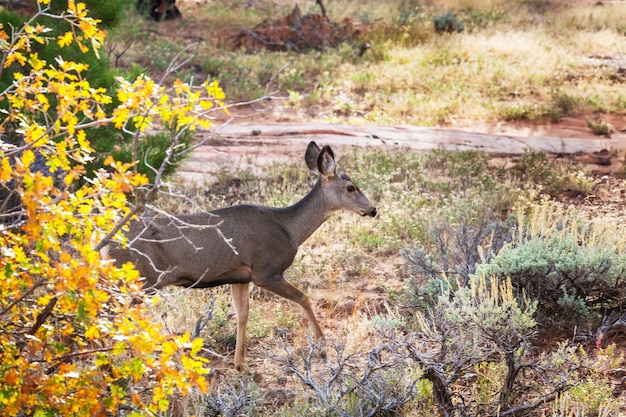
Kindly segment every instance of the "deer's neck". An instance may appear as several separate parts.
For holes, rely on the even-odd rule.
[[[300,245],[332,215],[335,210],[329,207],[322,190],[322,179],[320,178],[312,189],[305,197],[295,204],[282,210],[283,220],[283,226],[298,245]]]

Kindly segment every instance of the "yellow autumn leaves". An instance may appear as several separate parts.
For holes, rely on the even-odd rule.
[[[119,86],[117,97],[121,104],[114,110],[112,121],[117,129],[125,129],[128,122],[132,121],[134,128],[143,131],[153,126],[154,118],[158,117],[163,126],[168,129],[177,131],[183,128],[193,130],[197,127],[209,128],[212,124],[211,120],[205,117],[206,112],[216,105],[223,106],[223,100],[225,96],[217,81],[205,82],[197,89],[193,90],[189,85],[177,79],[174,84],[172,97],[165,93],[164,87],[156,85],[154,81],[141,75],[132,83],[118,78]]]
[[[199,355],[203,341],[167,334],[145,314],[145,305],[133,302],[142,296],[140,276],[131,264],[118,269],[95,250],[106,237],[114,234],[132,213],[131,199],[135,188],[148,186],[146,176],[137,173],[132,163],[121,163],[110,156],[104,159],[103,168],[87,173],[84,165],[95,157],[85,129],[107,124],[132,133],[136,139],[144,130],[155,127],[176,131],[211,126],[207,112],[223,106],[224,94],[217,81],[207,81],[197,88],[178,81],[168,90],[143,75],[132,81],[117,79],[116,98],[120,104],[111,110],[113,100],[104,89],[90,86],[88,76],[88,64],[60,59],[46,63],[32,46],[52,41],[62,48],[74,44],[83,51],[97,51],[106,37],[83,3],[69,0],[65,11],[54,17],[47,8],[50,0],[39,0],[36,15],[21,28],[0,27],[0,75],[11,68],[13,80],[0,96],[0,322],[0,415],[57,415],[90,416],[117,415],[123,405],[128,416],[151,415],[167,410],[172,394],[184,395],[193,390],[207,391],[206,361]],[[49,29],[36,22],[36,16],[44,14],[69,23],[71,29],[51,38]]]

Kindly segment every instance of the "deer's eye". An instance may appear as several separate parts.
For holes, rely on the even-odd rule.
[[[350,185],[347,187],[347,191],[352,193],[353,192],[357,191],[356,190],[356,187],[352,185]]]

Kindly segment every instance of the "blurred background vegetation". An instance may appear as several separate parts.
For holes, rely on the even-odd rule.
[[[303,13],[320,14],[315,2],[227,1],[218,0],[209,2],[178,1],[184,19],[165,23],[161,26],[129,19],[116,29],[111,47],[112,60],[121,68],[137,63],[157,74],[165,70],[182,46],[193,46],[189,62],[180,69],[178,76],[188,79],[220,78],[233,101],[247,101],[275,90],[285,104],[277,117],[380,124],[401,123],[430,126],[524,121],[533,123],[556,122],[565,117],[585,117],[602,134],[602,127],[612,121],[603,117],[608,114],[624,115],[626,100],[622,86],[626,65],[623,54],[626,47],[626,12],[621,1],[600,2],[478,0],[451,1],[443,0],[331,1],[327,6],[329,19],[340,24],[344,18],[361,25],[363,35],[334,48],[320,48],[302,53],[258,51],[251,53],[230,47],[232,29],[253,28],[265,19],[269,22],[289,14],[297,3]],[[364,42],[372,47],[361,55],[360,48]]]

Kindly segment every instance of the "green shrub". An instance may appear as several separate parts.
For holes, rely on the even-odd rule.
[[[624,304],[623,294],[626,289],[626,254],[612,242],[610,232],[599,231],[600,227],[577,219],[576,214],[561,211],[549,205],[554,211],[550,221],[542,222],[536,216],[534,220],[521,219],[520,232],[517,239],[506,245],[490,262],[477,266],[476,275],[494,277],[500,280],[510,278],[517,295],[523,294],[539,302],[539,316],[542,321],[555,321],[565,324],[575,324],[583,320],[598,319],[608,310],[623,308]]]
[[[573,114],[577,111],[580,106],[580,99],[564,92],[557,91],[553,93],[552,100],[552,106],[548,111],[548,115],[553,122],[558,122],[562,116],[568,116]]]
[[[433,17],[432,21],[436,32],[439,33],[459,33],[464,31],[464,25],[458,17],[457,13],[450,10],[444,14]]]
[[[541,314],[545,319],[572,320],[599,318],[605,309],[619,308],[624,304],[622,295],[626,289],[626,255],[616,253],[615,248],[608,248],[601,245],[581,245],[576,236],[556,234],[544,237],[534,237],[521,243],[505,246],[499,254],[488,263],[478,267],[477,273],[500,278],[510,277],[518,294],[524,293],[530,297],[539,301]]]
[[[536,122],[543,116],[543,109],[536,104],[514,103],[516,104],[509,104],[501,106],[500,117],[507,122],[526,121]]]
[[[609,125],[598,118],[593,121],[588,121],[587,124],[588,127],[594,135],[601,136],[607,136],[609,135],[611,130]]]
[[[39,57],[49,63],[55,62],[55,59],[59,56],[68,61],[75,61],[90,65],[87,75],[91,86],[95,88],[102,87],[109,89],[114,85],[114,77],[117,73],[110,69],[107,59],[102,55],[98,56],[93,50],[81,51],[77,45],[73,44],[60,48],[56,42],[45,42],[41,44],[34,42],[31,46],[33,53],[37,53]],[[125,15],[128,3],[126,0],[113,0],[104,2],[97,0],[87,0],[86,2],[91,17],[101,20],[100,27],[109,29],[118,24]],[[46,36],[53,39],[66,32],[71,30],[69,23],[45,16],[40,16],[31,25],[41,24],[52,29]],[[29,17],[22,17],[15,13],[0,9],[0,22],[5,28],[10,27],[21,28]],[[15,72],[27,73],[28,67],[24,68],[14,64],[1,71],[0,86],[0,91],[4,91],[8,85],[13,82]],[[67,0],[53,0],[50,5],[50,10],[55,13],[60,13],[67,9]],[[0,103],[4,107],[7,103]]]
[[[97,153],[93,161],[85,166],[88,171],[94,170],[99,168],[108,155],[113,155],[116,160],[125,162],[138,161],[137,170],[148,177],[151,182],[155,179],[156,169],[161,166],[166,157],[167,150],[172,143],[173,138],[171,133],[166,131],[151,134],[147,134],[140,139],[135,146],[133,136],[120,134],[119,131],[114,135],[103,135],[94,147]],[[178,140],[180,144],[179,150],[186,148],[192,143],[193,135],[187,131],[179,136]],[[165,174],[170,174],[174,172],[182,158],[172,158],[171,163],[166,166]]]
[[[453,285],[441,286],[436,303],[427,313],[416,312],[418,330],[403,339],[409,355],[422,370],[424,378],[432,383],[434,400],[444,415],[496,415],[496,410],[504,412],[521,401],[527,402],[542,401],[542,388],[538,388],[536,392],[528,389],[522,396],[520,388],[524,386],[523,375],[519,371],[527,366],[530,357],[529,341],[537,324],[533,318],[537,304],[526,299],[519,300],[513,293],[511,283],[506,281],[501,284],[481,278],[472,278],[466,286],[452,291]],[[487,401],[475,401],[478,394]]]

